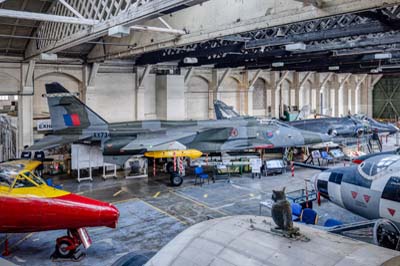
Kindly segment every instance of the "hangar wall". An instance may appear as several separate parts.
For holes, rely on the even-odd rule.
[[[0,94],[11,94],[32,93],[30,82],[32,79],[33,89],[33,96],[19,96],[18,103],[22,109],[20,113],[21,136],[19,148],[32,143],[32,127],[37,126],[31,121],[48,117],[47,99],[42,96],[45,92],[44,83],[58,81],[72,92],[79,93],[79,98],[110,122],[117,122],[140,119],[206,119],[214,117],[213,105],[214,99],[220,99],[233,106],[243,115],[250,115],[276,117],[283,113],[284,105],[290,106],[291,110],[297,110],[305,106],[313,113],[320,113],[336,116],[346,115],[348,113],[366,113],[372,116],[372,89],[382,76],[321,73],[273,72],[258,70],[250,71],[234,69],[223,69],[219,70],[206,68],[182,69],[179,75],[156,74],[153,70],[146,71],[142,68],[130,68],[123,71],[102,69],[93,71],[94,67],[78,65],[36,64],[29,78],[30,67],[26,63],[18,64],[0,63],[0,79],[5,80],[0,89]],[[10,96],[8,100],[0,100],[0,107],[10,104]]]
[[[107,121],[112,122],[134,121],[136,117],[135,98],[136,99],[135,91],[136,87],[135,85],[136,75],[132,73],[98,73],[95,80],[94,86],[88,87],[86,94],[86,104],[94,110]]]

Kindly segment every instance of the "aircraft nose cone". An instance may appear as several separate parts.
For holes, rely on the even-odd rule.
[[[101,219],[104,224],[108,227],[112,228],[116,228],[118,223],[119,215],[120,215],[119,211],[114,205],[110,204],[107,206],[105,206],[101,212]]]
[[[82,196],[71,193],[60,197],[59,197],[51,202],[55,207],[48,211],[53,215],[49,216],[49,217],[58,223],[58,227],[65,228],[74,228],[91,227],[104,226],[114,228],[117,226],[119,216],[119,212],[117,208],[111,204]],[[65,217],[61,223],[59,217]]]

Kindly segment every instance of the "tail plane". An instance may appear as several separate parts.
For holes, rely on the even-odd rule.
[[[219,100],[216,100],[214,103],[214,108],[217,121],[218,120],[220,120],[234,118],[240,117],[240,114],[236,112],[234,108],[231,106],[229,106],[225,103]]]
[[[83,103],[60,84],[56,82],[45,84],[48,103],[52,126],[52,127],[55,132],[69,130],[87,130],[96,129],[107,126],[108,124],[103,118]]]
[[[96,131],[107,132],[108,124],[105,120],[83,103],[60,84],[56,82],[45,84],[52,127],[54,134],[46,136],[32,145],[26,150],[45,150],[56,147],[60,145],[91,139]]]

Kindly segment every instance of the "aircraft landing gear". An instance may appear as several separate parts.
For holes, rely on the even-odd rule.
[[[67,235],[59,238],[57,238],[56,243],[55,250],[51,257],[54,261],[61,259],[62,260],[68,260],[79,261],[83,259],[86,255],[85,253],[81,252],[80,253],[79,247],[82,243],[78,232],[76,229],[70,229],[67,231]]]
[[[180,174],[176,172],[172,172],[174,173],[171,173],[170,180],[172,186],[179,186],[183,183],[183,179],[182,176],[178,175]]]
[[[400,232],[396,225],[391,222],[391,221],[384,219],[379,219],[375,224],[373,230],[374,243],[380,246],[387,248],[396,250],[400,250]]]
[[[6,236],[5,244],[4,248],[4,252],[2,253],[2,257],[3,256],[5,257],[10,255],[9,247],[9,243],[8,236]]]

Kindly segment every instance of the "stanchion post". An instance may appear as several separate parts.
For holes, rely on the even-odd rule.
[[[156,158],[153,158],[153,175],[155,178],[156,174]]]
[[[321,196],[320,192],[317,192],[317,201],[319,207],[321,204]]]
[[[176,162],[176,153],[174,150],[173,155],[173,169],[175,173],[176,171],[176,165],[177,167]]]
[[[9,241],[7,237],[5,241],[5,245],[4,252],[2,253],[3,257],[4,255],[5,257],[10,255],[9,248]]]
[[[295,162],[291,161],[291,176],[294,177],[294,163]]]
[[[306,208],[308,208],[309,207],[308,202],[308,197],[309,199],[308,195],[307,180],[305,180],[305,184],[306,196]]]

